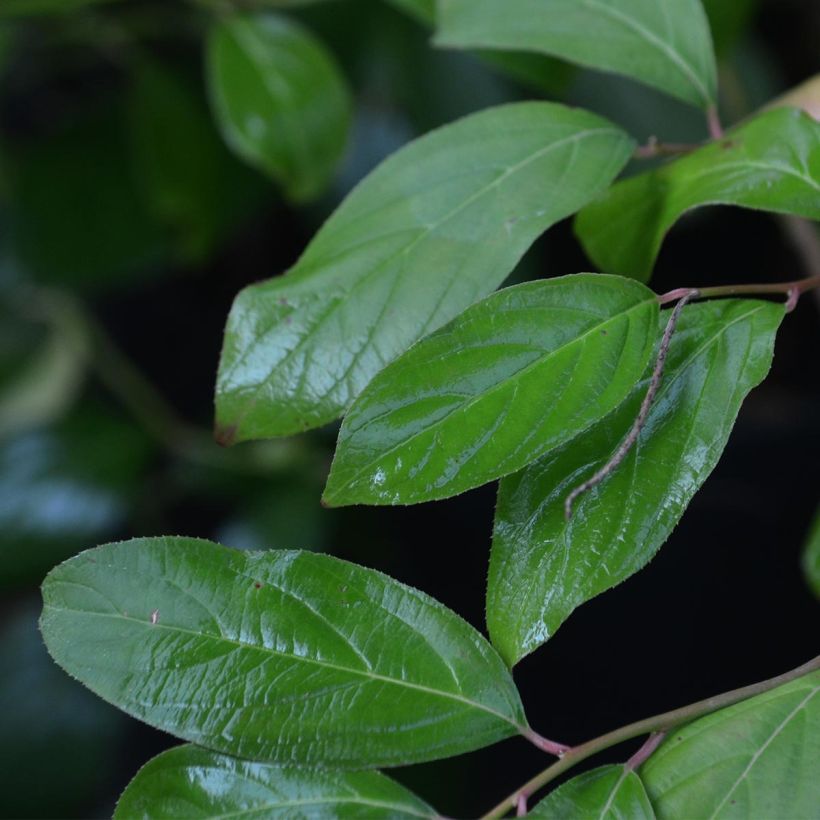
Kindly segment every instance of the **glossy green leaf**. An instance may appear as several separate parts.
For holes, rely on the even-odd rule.
[[[519,103],[486,110],[425,135],[386,160],[358,186],[319,232],[295,266],[286,275],[246,289],[236,299],[228,322],[217,388],[217,421],[220,438],[227,442],[289,434],[326,423],[340,416],[374,375],[420,337],[437,328],[501,284],[536,237],[559,219],[570,215],[609,184],[628,159],[633,143],[623,132],[594,115],[549,103]]]
[[[702,108],[714,104],[716,97],[716,68],[707,19],[699,0],[670,0],[660,3],[655,0],[438,0],[438,33],[435,41],[440,45],[467,48],[501,48],[540,52],[593,68],[624,74]]]
[[[191,818],[249,816],[303,820],[320,817],[328,819],[358,817],[383,820],[418,817],[433,818],[437,816],[433,809],[397,783],[379,772],[333,772],[285,768],[228,757],[191,745],[183,745],[164,752],[147,763],[130,783],[118,802],[113,820],[134,820],[138,818]]]
[[[640,778],[634,771],[624,765],[611,765],[595,769],[573,778],[552,792],[528,813],[529,817],[569,820],[654,820],[655,814]]]
[[[647,387],[646,378],[635,387],[628,401],[594,427],[525,470],[500,482],[487,595],[487,619],[491,640],[511,666],[549,639],[576,607],[640,570],[664,544],[689,502],[719,460],[745,395],[766,376],[771,362],[775,334],[784,312],[780,305],[746,300],[727,300],[686,306],[669,352],[664,379],[642,433],[624,462],[600,485],[577,499],[570,522],[565,521],[564,499],[610,459],[633,424]]]
[[[727,134],[724,139],[651,171],[616,184],[599,200],[583,209],[576,219],[576,231],[590,257],[605,271],[634,277],[644,281],[648,279],[665,234],[683,214],[698,206],[721,204],[793,214],[820,220],[820,124],[805,114],[793,109],[778,109],[763,114]]]
[[[818,509],[804,548],[802,564],[805,577],[810,587],[816,596],[820,599],[820,509]]]
[[[290,19],[269,14],[231,16],[217,23],[208,37],[207,70],[213,109],[225,139],[238,155],[279,182],[290,199],[301,202],[315,197],[327,186],[344,151],[351,115],[351,99],[344,80],[332,56],[311,33]]]
[[[501,659],[480,634],[436,601],[377,572],[322,555],[292,551],[240,552],[190,538],[153,538],[108,545],[84,553],[52,570],[43,585],[44,608],[40,626],[48,649],[58,663],[103,698],[152,725],[217,751],[279,764],[364,768],[403,764],[461,754],[528,730],[517,690]]]
[[[682,818],[720,820],[731,818],[788,818],[792,820],[816,820],[820,806],[820,780],[817,776],[817,765],[820,758],[820,672],[815,672],[764,694],[712,714],[673,732],[642,768],[641,775],[659,820]]]
[[[500,291],[472,307],[436,333],[423,340],[374,378],[345,416],[324,498],[330,504],[407,504],[455,495],[518,470],[570,439],[615,408],[628,395],[643,372],[655,343],[658,308],[655,294],[630,280],[595,274],[580,274],[524,284]]]

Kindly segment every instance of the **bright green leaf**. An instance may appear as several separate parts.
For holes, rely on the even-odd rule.
[[[640,437],[623,463],[602,484],[578,498],[570,522],[565,521],[564,500],[573,489],[591,476],[610,459],[633,424],[648,384],[646,379],[635,387],[628,401],[596,426],[527,469],[500,482],[487,594],[487,621],[492,641],[511,666],[549,639],[577,606],[624,580],[642,568],[665,542],[691,499],[717,464],[745,395],[765,377],[770,366],[775,334],[784,312],[780,305],[756,301],[726,300],[686,306],[671,345],[662,385]]]
[[[356,503],[404,504],[448,497],[516,471],[564,443],[622,403],[644,371],[656,339],[658,307],[654,293],[630,280],[595,274],[578,274],[506,288],[473,306],[442,329],[423,340],[374,378],[345,417],[324,498],[331,506]]]
[[[820,598],[820,509],[818,509],[804,548],[802,564],[805,577],[810,587],[818,598]]]
[[[551,793],[528,813],[529,817],[569,820],[654,820],[655,815],[640,777],[625,765],[611,765],[595,769],[573,778]]]
[[[439,45],[466,48],[498,48],[540,52],[593,68],[624,74],[702,108],[713,105],[716,98],[716,68],[707,19],[699,0],[500,0],[438,0],[438,32],[436,41]]]
[[[214,112],[225,139],[238,155],[279,182],[290,199],[300,202],[316,197],[329,183],[345,148],[351,115],[351,100],[345,82],[335,61],[325,48],[310,32],[291,20],[270,14],[230,16],[216,24],[208,38],[207,69]]]
[[[721,204],[793,214],[820,220],[820,124],[805,114],[793,109],[778,109],[763,114],[732,131],[723,139],[650,172],[633,177],[614,186],[601,199],[583,209],[576,219],[576,231],[590,257],[605,271],[647,280],[666,233],[686,211],[704,205]]]
[[[641,775],[658,818],[662,820],[682,818],[720,820],[754,818],[787,818],[791,820],[816,820],[820,803],[820,780],[817,776],[817,765],[820,758],[820,672],[815,672],[771,691],[712,714],[673,732],[642,768]]]
[[[208,542],[182,538],[153,538],[110,544],[81,554],[51,571],[43,585],[44,608],[41,627],[48,649],[57,662],[96,693],[133,716],[184,739],[232,755],[281,764],[365,768],[411,763],[460,754],[528,730],[517,690],[501,659],[480,634],[436,601],[377,572],[322,555],[287,551],[252,553],[230,550]]]
[[[378,371],[423,335],[439,327],[500,284],[537,236],[558,220],[570,215],[608,185],[630,156],[632,141],[621,131],[594,115],[548,103],[521,103],[486,110],[430,133],[388,158],[356,188],[315,237],[297,264],[284,276],[246,289],[238,296],[228,321],[217,389],[217,421],[221,439],[225,442],[290,434],[336,419]]]
[[[308,820],[319,817],[328,819],[357,817],[382,820],[399,820],[413,817],[436,818],[435,811],[403,787],[379,772],[333,772],[292,769],[251,762],[217,754],[192,745],[183,745],[164,752],[147,763],[130,783],[117,804],[113,820],[133,820],[137,818],[211,818],[243,815],[294,820]]]

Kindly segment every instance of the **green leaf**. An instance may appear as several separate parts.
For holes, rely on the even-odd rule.
[[[552,792],[528,813],[528,817],[568,820],[654,820],[655,815],[640,777],[626,765],[609,765],[589,771],[570,780]]]
[[[624,74],[702,108],[714,105],[716,98],[716,68],[707,19],[699,0],[674,0],[660,3],[653,0],[439,0],[437,45],[464,48],[516,49],[543,53],[593,68]]]
[[[228,322],[217,388],[217,421],[220,438],[226,442],[290,434],[337,419],[376,373],[419,338],[437,328],[503,282],[535,238],[555,222],[571,214],[606,187],[629,158],[633,144],[623,132],[594,115],[549,103],[519,103],[486,110],[430,133],[396,153],[377,168],[350,195],[320,231],[295,266],[286,275],[246,289],[237,297]]]
[[[732,131],[723,139],[653,171],[633,177],[614,186],[598,201],[586,207],[576,218],[576,231],[590,257],[605,271],[634,277],[644,281],[648,279],[665,234],[685,212],[700,206],[721,204],[793,214],[820,220],[820,124],[805,114],[793,109],[778,109],[763,114]]]
[[[641,775],[658,818],[715,818],[788,818],[792,820],[815,820],[820,804],[820,780],[817,776],[817,763],[820,758],[820,673],[816,672],[764,694],[712,714],[673,732],[642,768]]]
[[[603,483],[578,498],[571,521],[564,520],[564,501],[571,491],[601,468],[613,455],[634,422],[647,388],[648,374],[624,404],[590,430],[523,471],[502,481],[499,489],[487,595],[487,622],[493,643],[511,666],[548,640],[577,606],[626,579],[644,566],[664,543],[692,498],[719,460],[744,397],[768,374],[775,334],[785,310],[777,304],[745,300],[726,300],[686,306],[669,351],[664,379],[642,432],[626,459]]]
[[[816,597],[820,598],[820,509],[819,507],[811,528],[805,545],[803,554],[802,565],[805,577],[809,585]]]
[[[431,26],[435,24],[435,0],[387,0],[390,4],[400,9],[420,22]]]
[[[279,182],[291,200],[301,202],[316,197],[329,183],[345,148],[351,116],[350,95],[336,62],[323,45],[306,29],[289,19],[270,14],[233,15],[216,24],[209,35],[207,54],[207,73],[214,112],[225,139],[238,155]]]
[[[379,772],[332,772],[292,769],[251,762],[217,754],[192,745],[184,745],[169,750],[152,759],[140,770],[121,796],[114,813],[114,820],[132,820],[136,818],[197,818],[247,815],[292,819],[363,817],[384,820],[416,817],[433,818],[437,816],[434,810],[403,787]]]
[[[364,768],[404,764],[461,754],[528,730],[516,687],[500,658],[480,634],[436,601],[377,572],[322,555],[289,551],[258,553],[239,552],[192,538],[153,538],[108,545],[83,553],[51,571],[43,585],[44,608],[40,626],[48,649],[60,665],[103,698],[145,722],[216,751],[278,764]]]
[[[658,308],[655,293],[629,280],[595,274],[579,274],[507,288],[474,305],[448,325],[422,341],[374,378],[345,417],[324,498],[330,504],[404,504],[449,497],[520,469],[547,452],[569,440],[620,404],[643,373],[656,339]]]

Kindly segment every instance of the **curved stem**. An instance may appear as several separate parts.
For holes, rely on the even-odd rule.
[[[744,295],[756,295],[783,294],[789,296],[789,303],[796,303],[799,296],[808,291],[820,287],[820,274],[804,279],[781,283],[728,285],[702,288],[680,288],[658,296],[658,302],[662,305],[675,301],[687,295],[693,299],[715,298]]]
[[[569,769],[599,752],[621,743],[647,734],[667,732],[682,724],[776,688],[820,669],[820,655],[797,668],[773,678],[700,701],[687,706],[633,723],[572,748],[559,760],[523,785],[483,816],[482,820],[504,817],[508,812],[518,807],[522,796],[526,799]]]

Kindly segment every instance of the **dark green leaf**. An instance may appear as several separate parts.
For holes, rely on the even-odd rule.
[[[208,38],[207,67],[213,108],[225,139],[238,155],[279,182],[294,201],[308,200],[321,193],[334,173],[345,146],[351,114],[350,96],[340,71],[331,55],[306,29],[289,19],[269,14],[230,16],[216,25]]]
[[[793,214],[820,220],[820,124],[805,114],[793,109],[778,109],[763,114],[732,131],[723,139],[653,171],[633,177],[612,187],[600,200],[586,207],[576,218],[576,231],[590,257],[605,271],[647,280],[666,233],[686,211],[703,205],[722,204]]]
[[[624,74],[702,108],[714,104],[716,97],[716,67],[707,20],[699,0],[678,0],[660,3],[642,0],[478,0],[438,0],[438,44],[464,48],[501,48],[540,52],[594,68]]]
[[[531,810],[526,816],[565,820],[654,820],[655,815],[640,777],[625,765],[610,765],[589,771],[570,780],[551,793]]]
[[[802,564],[806,579],[810,587],[816,596],[820,599],[820,508],[818,510],[808,536],[804,549]]]
[[[406,504],[451,496],[516,471],[570,439],[620,404],[643,373],[656,339],[658,307],[655,295],[643,286],[631,287],[630,280],[594,274],[578,274],[506,288],[478,303],[436,333],[423,340],[374,378],[345,417],[324,498],[330,504]]]
[[[642,569],[664,543],[692,498],[718,462],[745,395],[766,376],[770,365],[775,334],[784,312],[780,305],[754,301],[728,300],[686,306],[672,342],[662,385],[639,439],[623,463],[602,484],[577,499],[572,518],[565,522],[563,501],[571,491],[601,468],[613,455],[633,423],[647,387],[646,379],[635,387],[628,401],[595,427],[500,485],[488,583],[487,618],[491,640],[511,666],[549,639],[576,607]]]
[[[399,8],[412,16],[419,21],[431,26],[435,24],[435,0],[387,0],[393,5]]]
[[[759,0],[733,0],[729,3],[724,0],[702,0],[708,18],[716,50],[720,55],[731,50],[748,27],[760,4]]]
[[[183,745],[164,752],[147,763],[130,783],[117,804],[113,820],[134,820],[138,818],[212,818],[244,815],[299,820],[321,817],[330,819],[357,817],[384,820],[418,817],[433,818],[437,816],[433,809],[397,783],[379,772],[335,772],[300,770],[250,762],[214,753],[192,745]]]
[[[673,732],[642,768],[641,775],[657,815],[661,820],[682,818],[701,819],[788,818],[792,820],[816,820],[820,804],[820,780],[817,776],[817,764],[820,759],[820,672],[815,672],[764,694],[712,714]]]
[[[357,187],[316,236],[299,261],[287,275],[247,289],[238,296],[228,322],[217,390],[217,423],[225,442],[290,434],[336,419],[380,369],[422,336],[440,326],[501,283],[537,236],[553,223],[569,215],[607,186],[629,158],[633,142],[621,131],[592,114],[549,103],[520,103],[483,111],[426,135],[388,159]]]
[[[528,730],[516,688],[501,659],[480,634],[436,601],[379,573],[323,555],[295,552],[246,553],[189,538],[154,538],[108,545],[83,553],[52,571],[43,583],[44,609],[40,625],[48,648],[57,662],[99,695],[147,723],[217,751],[280,764],[364,768],[411,763],[460,754]]]

